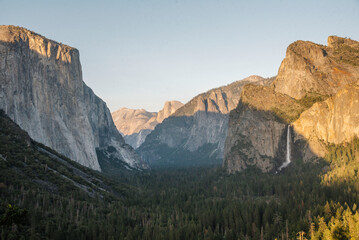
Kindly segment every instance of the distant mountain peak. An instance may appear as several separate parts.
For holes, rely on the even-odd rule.
[[[240,81],[243,81],[256,82],[264,79],[264,78],[258,75],[252,75],[250,76],[245,78]]]
[[[199,94],[184,105],[168,118],[160,124],[146,137],[145,141],[137,150],[145,160],[149,162],[152,167],[167,166],[175,167],[192,166],[207,166],[215,164],[220,164],[223,158],[224,143],[226,138],[228,126],[228,113],[237,106],[243,86],[250,83],[261,85],[269,85],[274,79],[267,79],[257,76],[252,76],[242,80],[236,81],[225,86],[215,88],[203,93]]]
[[[119,132],[123,135],[125,139],[129,144],[135,148],[139,147],[143,142],[148,134],[160,123],[165,119],[173,114],[179,108],[183,106],[184,103],[174,100],[172,101],[166,101],[163,108],[157,113],[153,112],[149,112],[143,109],[134,109],[122,108],[112,113],[113,120]]]

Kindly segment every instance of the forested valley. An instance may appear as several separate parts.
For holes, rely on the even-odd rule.
[[[315,163],[304,163],[299,159],[295,159],[290,166],[277,174],[265,174],[253,169],[235,174],[229,174],[219,166],[210,168],[166,169],[137,172],[121,172],[118,176],[110,177],[88,169],[68,160],[72,165],[62,163],[38,150],[40,144],[29,140],[27,134],[21,130],[8,119],[2,115],[2,127],[0,137],[0,209],[1,239],[249,239],[358,239],[359,223],[359,213],[357,209],[359,188],[357,175],[359,167],[359,140],[355,139],[350,143],[338,146],[329,146],[330,150],[327,158]],[[93,177],[88,183],[76,174],[76,170]]]

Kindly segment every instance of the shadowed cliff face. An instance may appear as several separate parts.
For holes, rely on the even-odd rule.
[[[81,164],[96,170],[101,170],[97,157],[96,148],[104,148],[110,145],[115,145],[119,152],[124,151],[121,155],[123,161],[131,165],[140,167],[145,166],[133,150],[123,151],[125,142],[114,126],[111,115],[105,103],[99,98],[92,91],[82,80],[82,75],[79,57],[79,52],[75,49],[48,39],[22,28],[10,26],[0,26],[0,108],[23,129],[28,132],[33,139],[50,147]]]
[[[204,112],[200,111],[191,116],[172,116],[166,119],[160,124],[148,135],[145,141],[138,150],[141,156],[144,160],[148,161],[151,167],[174,167],[201,166],[216,165],[220,164],[223,158],[223,148],[227,129],[228,115],[223,115],[218,113]]]
[[[335,37],[328,37],[328,47],[322,46],[309,42],[298,41],[292,44],[288,48],[286,57],[283,61],[276,79],[270,87],[264,87],[248,85],[244,87],[238,107],[230,113],[228,135],[225,146],[225,152],[224,167],[230,172],[241,171],[251,166],[258,168],[264,172],[277,171],[279,165],[285,160],[287,128],[289,123],[292,127],[291,141],[294,159],[301,159],[305,162],[316,161],[326,155],[329,144],[338,144],[351,141],[353,137],[359,134],[358,122],[359,110],[358,106],[359,100],[358,75],[359,57],[359,43],[353,40]]]
[[[241,98],[237,108],[230,112],[228,134],[225,144],[224,155],[224,167],[230,172],[240,171],[245,169],[250,166],[254,166],[258,168],[263,172],[275,171],[285,160],[287,128],[288,123],[299,116],[299,111],[303,111],[304,107],[296,100],[284,94],[274,92],[271,87],[267,87],[251,85],[245,85],[242,91]]]
[[[246,86],[243,91],[242,98],[237,108],[230,113],[229,122],[228,134],[225,145],[224,167],[230,172],[242,171],[250,166],[258,167],[262,172],[275,172],[285,159],[287,143],[286,144],[287,128],[288,124],[292,125],[291,144],[294,161],[300,159],[306,162],[316,162],[320,158],[324,158],[328,152],[328,146],[331,144],[340,144],[352,141],[353,137],[359,136],[358,118],[359,114],[359,86],[355,84],[350,84],[333,96],[323,101],[317,102],[311,107],[303,111],[298,118],[285,117],[289,115],[298,116],[297,109],[304,108],[298,105],[301,102],[291,98],[283,94],[272,92],[273,96],[281,95],[285,97],[280,101],[265,94],[257,88],[258,95],[254,95],[257,99],[254,105],[246,96],[246,89],[254,86]],[[267,99],[270,104],[262,104],[260,98]],[[276,110],[272,110],[274,105],[276,105]],[[286,121],[291,118],[293,121]]]
[[[271,79],[264,79],[257,76],[253,76],[243,80],[235,82],[227,86],[211,90],[197,96],[180,108],[170,117],[166,119],[160,124],[148,135],[144,143],[140,146],[138,150],[143,159],[149,162],[152,167],[158,167],[169,166],[173,167],[194,166],[220,164],[223,159],[223,152],[228,126],[228,113],[237,106],[242,88],[245,84],[252,83],[263,85],[270,84]]]

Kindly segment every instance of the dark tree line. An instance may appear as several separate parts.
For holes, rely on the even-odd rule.
[[[359,185],[357,173],[359,168],[359,140],[355,138],[352,142],[337,146],[329,146],[329,153],[326,159],[317,163],[304,163],[299,159],[295,159],[290,166],[278,174],[263,174],[254,169],[241,173],[230,175],[219,167],[169,170],[160,170],[148,172],[124,172],[115,179],[100,175],[93,171],[79,167],[83,172],[94,177],[90,183],[79,177],[73,169],[53,160],[37,150],[21,132],[16,132],[9,126],[0,128],[0,239],[192,239],[295,239],[299,238],[318,239],[357,239],[359,216],[357,208]],[[73,182],[89,187],[94,192],[87,192]]]

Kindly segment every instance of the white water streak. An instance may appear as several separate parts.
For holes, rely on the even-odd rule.
[[[286,161],[279,167],[279,171],[280,171],[284,168],[288,166],[291,162],[291,143],[290,145],[291,136],[290,125],[288,125],[287,132],[287,142],[286,157]]]

